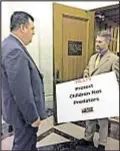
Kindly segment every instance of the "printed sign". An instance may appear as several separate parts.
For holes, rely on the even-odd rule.
[[[90,78],[80,79],[63,83],[59,84],[56,85],[57,113],[57,122],[60,123],[74,121],[81,121],[91,119],[95,119],[108,117],[112,117],[119,116],[119,90],[118,83],[116,77],[115,72],[108,72],[110,73],[106,73],[94,76]]]

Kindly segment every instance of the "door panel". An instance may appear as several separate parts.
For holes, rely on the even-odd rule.
[[[75,79],[82,77],[83,73],[83,71],[85,68],[91,55],[93,52],[94,32],[94,14],[93,12],[89,12],[81,9],[70,7],[63,5],[54,3],[53,6],[53,26],[54,24],[53,31],[53,43],[54,49],[53,53],[54,57],[54,79],[56,82],[62,82]],[[58,72],[59,70],[59,79],[57,75]]]
[[[62,61],[62,81],[70,80],[78,78],[82,76],[84,68],[84,66],[86,58],[86,51],[85,51],[87,48],[86,42],[87,40],[87,33],[86,28],[87,30],[87,25],[88,21],[86,20],[81,20],[80,18],[76,18],[69,16],[67,16],[63,15],[62,26],[63,43],[62,41],[63,48],[62,51],[63,51],[62,56],[63,60]],[[69,54],[68,51],[69,51],[68,48],[69,47],[68,44],[69,41],[73,42],[73,45],[71,42],[71,47],[72,51],[78,50],[76,48],[77,46],[79,51],[80,49],[82,54],[80,54],[80,52],[76,55],[67,55]],[[74,43],[75,42],[81,42],[82,46],[82,48],[81,49],[79,48],[81,45],[78,44],[78,45]]]

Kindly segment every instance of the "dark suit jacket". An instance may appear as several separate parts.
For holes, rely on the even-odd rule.
[[[31,124],[39,117],[42,119],[46,117],[45,108],[44,89],[43,82],[43,78],[41,74],[36,66],[34,62],[28,53],[26,49],[21,43],[21,42],[11,35],[5,39],[2,43],[2,109],[3,119],[8,123],[12,125],[15,125],[19,119],[23,119],[26,123]]]
[[[108,50],[101,59],[99,64],[95,69],[95,61],[96,63],[97,54],[92,55],[88,64],[88,65],[84,71],[84,74],[87,74],[89,76],[97,75],[105,73],[112,71],[115,71],[118,82],[119,80],[119,57]]]

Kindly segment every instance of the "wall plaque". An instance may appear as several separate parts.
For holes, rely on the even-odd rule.
[[[77,56],[82,55],[82,41],[68,41],[68,55]]]

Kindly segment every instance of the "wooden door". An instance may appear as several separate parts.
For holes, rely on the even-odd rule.
[[[59,4],[54,3],[53,6],[53,36],[54,56],[54,80],[57,82],[63,82],[79,78],[81,78],[83,74],[83,70],[84,70],[89,60],[89,59],[93,52],[94,34],[94,13],[80,9],[67,6]]]

